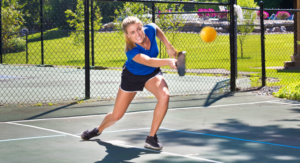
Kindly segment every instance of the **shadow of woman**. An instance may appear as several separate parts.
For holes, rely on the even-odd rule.
[[[149,154],[158,154],[161,152],[157,151],[158,152],[153,151],[145,150],[137,148],[131,147],[126,147],[118,146],[108,143],[104,142],[99,139],[98,139],[96,140],[95,140],[98,144],[106,147],[106,152],[108,153],[103,159],[96,162],[94,163],[127,163],[131,162],[130,160],[137,158],[138,158],[142,155]]]

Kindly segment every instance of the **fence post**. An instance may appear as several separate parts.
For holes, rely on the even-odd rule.
[[[41,57],[42,63],[40,64],[44,65],[44,51],[43,40],[44,42],[43,33],[43,0],[40,0],[40,15],[41,27],[40,25],[41,29]]]
[[[294,55],[295,57],[300,55],[300,44],[297,43],[300,41],[300,29],[299,31],[300,25],[300,19],[299,21],[300,16],[300,12],[298,11],[297,10],[294,14],[294,48],[295,46],[294,51],[293,57]],[[294,0],[294,8],[298,10],[300,9],[300,0]],[[298,60],[293,60],[296,61]]]
[[[92,39],[91,37],[92,49],[92,66],[94,66],[94,10],[93,5],[94,1],[91,1],[91,35]]]
[[[89,99],[90,97],[90,69],[89,52],[89,19],[89,0],[84,0],[84,9],[85,21],[84,29],[85,35],[84,33],[85,41],[85,99]]]
[[[266,70],[265,65],[265,37],[264,20],[263,11],[264,11],[263,7],[263,3],[261,0],[260,5],[260,16],[261,32],[261,53],[262,75],[262,86],[265,86],[266,84],[266,73],[265,68]]]
[[[4,63],[3,62],[2,46],[2,0],[0,2],[0,64]]]
[[[155,3],[152,3],[152,22],[155,23]]]
[[[28,31],[26,29],[26,64],[28,64]]]
[[[236,38],[235,29],[236,31],[234,12],[234,4],[236,4],[236,0],[230,0],[230,54],[231,68],[230,75],[230,88],[231,92],[234,92],[236,89],[236,76],[237,72],[236,65],[236,56],[237,56],[235,48],[236,46]]]
[[[298,21],[299,23],[298,18],[299,18],[298,15],[300,15],[300,14],[297,13],[299,12],[295,12],[294,15],[294,55],[297,54],[298,50],[297,51],[298,47],[298,43],[297,45],[298,38],[297,40],[298,35],[298,31],[297,26],[298,28]],[[297,3],[298,5],[297,0],[294,0],[294,9],[299,9],[297,5]],[[299,6],[300,8],[300,3]]]
[[[238,51],[237,40],[238,29],[237,26],[238,28],[237,20],[237,16],[238,15],[234,14],[234,20],[233,18],[234,22],[234,28],[235,26],[234,31],[234,55],[235,53],[234,57],[234,61],[235,65],[234,63],[235,69],[235,78],[238,78],[238,70],[237,65],[238,67],[237,58],[238,53],[237,49]]]

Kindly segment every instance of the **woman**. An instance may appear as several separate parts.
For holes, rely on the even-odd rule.
[[[142,22],[137,17],[126,17],[122,23],[122,27],[126,41],[125,50],[127,56],[127,60],[123,68],[121,82],[116,99],[113,111],[107,114],[99,127],[92,130],[87,130],[82,133],[81,138],[84,140],[88,140],[95,136],[99,136],[105,128],[109,127],[122,118],[131,102],[138,91],[143,91],[144,87],[156,97],[158,101],[154,111],[153,119],[150,133],[145,142],[145,147],[158,150],[162,149],[163,145],[159,142],[156,134],[164,118],[168,108],[169,98],[169,91],[166,82],[159,67],[168,66],[173,69],[176,68],[176,51],[167,39],[161,29],[153,23],[143,26]],[[155,36],[159,38],[165,45],[170,58],[168,59],[160,59],[156,58],[159,52]]]

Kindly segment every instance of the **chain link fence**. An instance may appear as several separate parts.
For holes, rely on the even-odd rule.
[[[176,71],[162,66],[163,73],[172,95],[208,94],[229,92],[233,80],[239,90],[251,89],[263,86],[262,59],[260,20],[255,9],[243,9],[245,13],[245,19],[254,19],[245,23],[238,22],[236,28],[236,36],[232,30],[230,18],[230,6],[229,1],[207,1],[203,3],[196,1],[165,1],[166,3],[151,1],[89,1],[89,63],[87,68],[86,59],[84,12],[86,1],[80,0],[51,1],[42,0],[30,2],[18,9],[24,20],[18,29],[9,31],[2,28],[1,33],[2,43],[0,71],[0,80],[1,84],[0,101],[1,105],[11,104],[40,103],[70,100],[79,100],[87,98],[86,89],[90,90],[88,97],[104,100],[114,99],[120,84],[122,67],[127,59],[124,50],[125,41],[120,26],[123,19],[127,16],[133,15],[139,17],[144,24],[155,22],[164,32],[168,39],[177,50],[187,52],[186,61],[186,76],[180,78]],[[265,23],[266,31],[265,47],[266,51],[267,85],[284,85],[288,83],[277,82],[280,73],[285,73],[286,69],[267,69],[271,67],[283,67],[284,61],[288,61],[293,49],[293,43],[294,31],[287,27],[285,33],[272,32]],[[206,43],[201,40],[199,33],[204,26],[213,26],[219,34],[213,43]],[[9,26],[8,4],[2,4],[1,11],[2,24]],[[164,44],[157,39],[159,50],[159,59],[168,57]],[[154,98],[146,90],[137,94],[136,98]],[[285,56],[272,54],[280,52],[276,48],[282,47]],[[236,80],[231,76],[234,68],[236,69]],[[234,52],[237,65],[232,65]],[[255,17],[248,18],[247,13],[254,13]],[[87,82],[86,78],[90,79],[90,88],[87,88]],[[231,42],[233,34],[236,38],[236,42]],[[252,31],[242,33],[250,27]],[[289,24],[294,24],[292,20],[288,20]],[[85,73],[89,69],[90,77]],[[231,50],[235,44],[235,51]],[[294,72],[299,70],[289,70]]]
[[[260,9],[248,8],[242,8],[243,19],[237,19],[237,80],[237,85],[241,85],[238,89],[246,90],[258,88],[263,86],[262,81],[262,58],[261,44],[262,42],[261,37],[262,33],[261,28],[260,14],[259,16]]]
[[[297,57],[299,54],[297,42],[299,39],[297,28],[296,16],[300,11],[291,9],[264,9],[263,11],[259,9],[243,8],[244,19],[243,23],[238,23],[238,31],[237,38],[238,53],[237,57],[238,63],[238,79],[244,79],[240,80],[247,84],[249,89],[258,88],[262,86],[274,87],[277,89],[283,86],[299,81],[299,75],[300,69],[299,64],[297,67]],[[262,24],[261,19],[263,18],[264,29],[262,31]],[[260,11],[264,14],[260,16]],[[261,44],[264,39],[264,45]]]
[[[300,60],[299,55],[300,49],[297,43],[300,39],[299,34],[299,24],[300,10],[296,10],[272,9],[265,9],[265,12],[269,14],[269,19],[265,21],[266,35],[265,34],[266,42],[265,46],[266,52],[266,76],[267,74],[266,84],[269,86],[274,86],[279,87],[287,85],[291,83],[299,82],[300,64]]]
[[[114,97],[118,87],[121,68],[127,59],[124,53],[124,38],[120,25],[123,19],[128,16],[133,15],[138,17],[142,20],[143,24],[147,24],[153,22],[157,24],[164,32],[168,39],[177,50],[182,51],[187,51],[187,74],[184,78],[179,77],[176,70],[169,69],[168,67],[162,67],[163,72],[169,86],[171,95],[207,94],[212,91],[223,92],[228,91],[229,85],[229,74],[228,69],[230,69],[229,31],[218,35],[217,39],[219,43],[215,44],[208,44],[203,42],[199,36],[199,33],[203,27],[210,25],[213,26],[218,23],[212,21],[216,16],[217,13],[207,13],[203,12],[201,16],[198,12],[199,7],[209,7],[206,5],[201,5],[197,6],[190,4],[149,3],[145,2],[101,2],[102,12],[108,15],[103,23],[99,33],[95,33],[95,64],[95,68],[108,68],[104,71],[101,71],[101,76],[110,82],[105,83],[105,90],[102,85],[92,84],[92,94],[96,92],[95,96],[100,97]],[[168,58],[164,44],[158,40],[159,54],[159,58]],[[144,92],[139,92],[136,97],[146,97],[153,98],[152,94],[145,90]],[[95,83],[99,81],[96,71],[91,73],[91,83]],[[224,83],[222,88],[214,90],[219,83]],[[227,22],[225,26],[229,29],[229,24],[228,20],[223,19]],[[214,69],[219,62],[220,69]],[[216,27],[225,25],[219,24]],[[221,52],[222,56],[217,54]],[[218,59],[222,59],[221,63]],[[117,75],[110,75],[114,73]]]
[[[1,84],[0,99],[0,104],[33,104],[46,102],[70,100],[76,98],[81,99],[85,98],[84,91],[85,87],[84,83],[85,75],[84,70],[76,68],[83,66],[84,54],[82,47],[76,47],[70,36],[72,32],[76,31],[76,28],[71,26],[66,15],[67,10],[75,11],[78,4],[76,0],[60,1],[53,0],[49,1],[42,0],[40,1],[20,1],[19,4],[7,3],[2,4],[1,11],[1,16],[3,28],[1,29],[2,39],[2,48],[0,70],[0,80]],[[9,21],[13,19],[22,19],[23,22]],[[6,42],[15,42],[14,46],[7,45]],[[17,25],[19,28],[10,29]],[[12,31],[17,33],[11,33]]]

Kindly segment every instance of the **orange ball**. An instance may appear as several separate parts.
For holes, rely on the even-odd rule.
[[[215,29],[213,27],[207,26],[203,28],[200,33],[200,36],[202,40],[209,43],[209,42],[213,42],[216,38],[217,37],[217,33]]]

